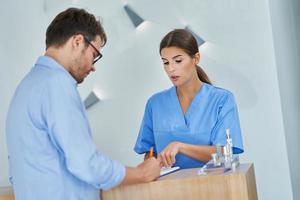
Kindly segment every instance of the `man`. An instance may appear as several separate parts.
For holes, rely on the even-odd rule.
[[[77,84],[82,82],[89,73],[95,70],[94,64],[102,57],[100,51],[106,42],[106,35],[99,21],[91,14],[82,9],[70,8],[57,15],[48,28],[46,34],[46,52],[44,56],[39,57],[35,65],[22,81],[18,87],[11,102],[7,117],[6,128],[9,159],[10,177],[16,199],[29,200],[47,200],[99,199],[99,189],[108,189],[121,184],[139,183],[152,181],[159,176],[160,164],[155,158],[149,159],[135,168],[126,167],[102,154],[97,149],[92,139],[91,132],[85,110],[77,89]]]

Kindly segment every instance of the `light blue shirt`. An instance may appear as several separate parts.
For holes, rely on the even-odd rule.
[[[108,189],[117,185],[122,181],[125,176],[125,167],[119,163],[112,160],[97,150],[92,138],[91,132],[85,109],[77,89],[77,83],[73,77],[63,67],[50,57],[44,56],[40,56],[35,65],[19,85],[14,95],[9,108],[6,124],[7,144],[8,148],[10,177],[13,185],[14,192],[16,199],[27,200],[94,200],[99,199],[99,189]]]
[[[192,101],[186,113],[184,115],[177,95],[176,86],[154,95],[148,100],[145,111],[144,116],[136,143],[134,149],[137,153],[141,154],[149,151],[153,145],[155,152],[159,153],[169,144],[174,141],[197,145],[214,145],[219,144],[223,146],[226,144],[226,129],[230,128],[233,145],[233,153],[243,153],[243,147],[237,107],[232,93],[226,90],[204,83]],[[191,158],[182,154],[177,154],[175,166],[179,166],[182,168],[202,167],[205,163]]]

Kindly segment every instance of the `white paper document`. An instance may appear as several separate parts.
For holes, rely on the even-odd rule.
[[[160,176],[163,176],[168,174],[179,170],[181,168],[178,166],[174,166],[176,167],[167,167],[169,168],[165,167],[162,167],[160,172]]]

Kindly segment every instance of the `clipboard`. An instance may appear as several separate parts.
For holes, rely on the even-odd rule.
[[[163,167],[162,166],[160,173],[160,177],[165,176],[166,175],[177,171],[181,169],[180,168],[179,166],[174,166],[176,167],[169,167],[171,168]]]

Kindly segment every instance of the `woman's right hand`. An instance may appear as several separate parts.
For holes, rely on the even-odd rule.
[[[182,144],[183,143],[177,142],[172,142],[161,152],[160,153],[158,157],[158,160],[160,160],[162,166],[167,167],[172,167],[172,166],[176,161],[176,155],[180,152],[180,148]]]

